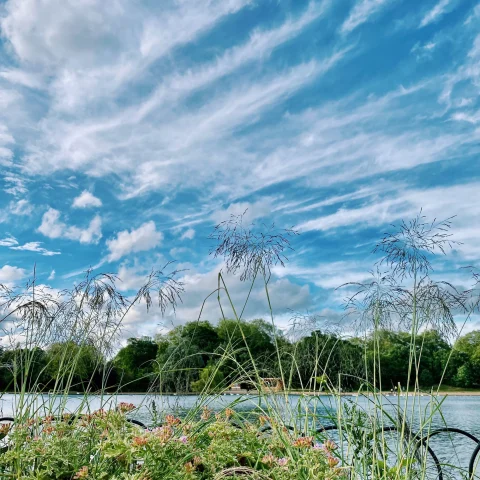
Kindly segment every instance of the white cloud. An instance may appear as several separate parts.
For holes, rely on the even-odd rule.
[[[15,237],[10,236],[0,240],[0,246],[7,247],[13,250],[26,251],[36,252],[46,256],[60,255],[60,252],[51,251],[40,246],[43,244],[40,242],[28,242],[22,245],[21,246]]]
[[[72,207],[77,208],[81,208],[98,207],[102,206],[102,201],[98,198],[94,196],[90,191],[84,190],[79,196],[74,199]]]
[[[15,196],[19,196],[25,194],[27,191],[25,178],[16,174],[10,172],[3,177],[4,183],[5,181],[5,186],[4,191],[9,194]]]
[[[423,44],[418,41],[411,50],[411,53],[415,54],[418,60],[427,59],[431,57],[433,52],[439,44],[434,41],[430,41]]]
[[[0,283],[8,285],[11,285],[20,280],[21,280],[27,276],[27,273],[25,269],[14,266],[6,265],[0,268]]]
[[[138,229],[130,231],[126,230],[119,232],[116,238],[107,240],[106,244],[110,252],[108,259],[110,261],[115,261],[131,253],[135,253],[143,251],[147,251],[159,246],[163,238],[163,234],[157,231],[155,223],[152,220],[141,225]]]
[[[457,62],[460,66],[454,71],[449,73],[443,77],[443,89],[439,97],[439,101],[446,105],[447,109],[452,109],[458,113],[471,116],[472,112],[464,111],[463,108],[477,102],[480,96],[478,86],[480,82],[480,70],[479,66],[480,58],[480,36],[476,29],[472,29],[472,33],[474,33],[474,37],[471,48],[465,58]],[[460,115],[458,119],[463,121],[464,118]],[[464,27],[469,31],[470,27]]]
[[[28,242],[23,245],[12,246],[10,247],[12,250],[29,251],[39,253],[44,256],[51,256],[58,255],[62,252],[55,251],[51,251],[42,247],[41,248],[42,242]]]
[[[60,212],[50,207],[44,214],[42,218],[42,222],[38,229],[39,232],[50,238],[64,238],[77,241],[81,243],[98,243],[102,236],[101,229],[101,217],[97,215],[91,221],[89,225],[85,230],[74,226],[69,226],[60,220]]]
[[[357,208],[341,208],[332,214],[311,219],[298,226],[299,231],[304,232],[313,230],[326,232],[335,230],[339,228],[361,229],[366,227],[386,225],[403,219],[407,220],[416,216],[422,210],[429,220],[436,218],[442,220],[450,217],[454,217],[452,233],[454,239],[463,243],[454,247],[465,260],[480,258],[480,246],[477,240],[480,235],[480,227],[472,223],[472,219],[480,218],[480,204],[471,201],[480,187],[480,183],[473,183],[422,189],[396,189],[396,194],[393,198],[386,195],[382,200],[374,196],[362,206]]]
[[[249,202],[238,202],[230,204],[226,209],[217,210],[217,211],[213,213],[211,217],[217,225],[218,224],[229,219],[233,216],[242,216],[243,222],[246,226],[250,223],[259,218],[268,216],[271,212],[273,199],[269,197],[265,197],[253,203]]]
[[[45,0],[40,3],[34,0],[10,0],[5,6],[5,14],[1,20],[2,32],[26,70],[31,69],[46,73],[51,78],[50,93],[53,97],[55,110],[72,112],[100,99],[112,98],[126,85],[142,75],[157,60],[169,54],[172,50],[193,40],[216,25],[223,17],[235,13],[249,4],[251,0],[213,0],[206,2],[192,0],[152,3],[147,8],[131,0],[113,0],[107,3],[100,0],[87,0],[83,2],[73,2],[58,0]],[[15,72],[14,76],[17,81],[32,82],[26,73]]]
[[[27,199],[20,199],[22,200],[14,201],[10,202],[10,212],[15,215],[29,215],[31,214],[33,210],[33,206],[31,205]]]
[[[378,12],[379,10],[390,2],[390,0],[359,0],[355,5],[350,13],[348,17],[344,22],[341,27],[341,33],[349,33],[365,22],[369,21],[370,17]]]
[[[143,269],[139,267],[130,267],[123,263],[119,268],[117,275],[120,281],[117,285],[119,289],[123,291],[136,290],[140,289],[144,285],[146,281],[147,276],[147,272]]]
[[[184,231],[180,238],[182,240],[189,239],[187,240],[192,240],[195,236],[195,230],[192,228],[188,228],[188,229]]]
[[[49,281],[54,280],[56,275],[56,272],[53,268],[50,274],[49,273],[48,279]]]
[[[13,155],[12,147],[15,141],[9,130],[6,125],[0,124],[0,166],[8,166],[12,165],[12,161]],[[1,90],[0,93],[1,96]]]
[[[257,30],[252,33],[248,41],[242,45],[233,47],[227,51],[213,62],[193,69],[184,74],[176,73],[162,81],[151,96],[141,104],[136,112],[126,112],[119,121],[138,121],[163,104],[179,99],[228,75],[250,62],[261,60],[277,47],[296,36],[307,26],[322,15],[329,5],[329,1],[323,1],[322,3],[312,2],[304,13],[297,20],[290,19],[278,27],[270,30]]]
[[[8,69],[0,71],[0,77],[3,78],[12,83],[24,86],[30,88],[34,88],[38,89],[43,86],[43,82],[41,78],[36,74],[19,69]]]
[[[185,186],[187,181],[206,182],[216,177],[224,178],[229,176],[224,167],[229,158],[247,153],[237,151],[238,142],[232,139],[235,130],[258,120],[260,116],[298,90],[328,72],[347,54],[348,48],[318,61],[307,62],[275,75],[269,74],[247,80],[234,89],[221,90],[207,102],[192,110],[178,104],[176,108],[169,105],[161,105],[146,118],[137,115],[142,107],[133,107],[121,112],[118,117],[98,118],[89,119],[81,124],[55,119],[47,119],[42,125],[42,135],[24,157],[24,168],[28,174],[50,173],[67,168],[95,176],[106,176],[114,174],[120,181],[124,199],[162,188],[170,191],[180,184]],[[254,159],[250,158],[236,174],[246,173]],[[209,159],[199,163],[198,158]],[[233,179],[228,184],[237,184]],[[216,181],[219,186],[225,182]]]
[[[388,223],[389,220],[393,221],[404,216],[405,210],[405,202],[404,197],[373,203],[363,207],[350,209],[346,208],[339,209],[336,213],[328,215],[304,222],[297,227],[300,232],[306,232],[314,230],[321,231],[326,231],[342,227],[360,224],[364,226],[375,224],[376,225]]]
[[[453,2],[452,0],[440,0],[431,10],[426,13],[419,26],[421,28],[439,20],[446,12],[447,14],[448,8],[452,6]]]
[[[144,304],[137,305],[127,316],[124,327],[124,336],[148,334],[153,335],[159,331],[159,325],[163,325],[167,329],[179,324],[196,320],[200,314],[203,301],[206,299],[201,316],[201,320],[208,320],[215,324],[221,317],[222,313],[219,307],[216,294],[206,298],[218,288],[218,273],[223,265],[218,265],[209,271],[201,272],[194,270],[187,271],[180,279],[185,285],[185,291],[175,313],[167,310],[166,316],[162,317],[159,310],[155,305],[147,315]],[[269,284],[269,293],[274,312],[274,320],[280,328],[288,325],[289,311],[309,308],[312,304],[312,296],[308,285],[298,285],[285,278],[278,278],[273,276]],[[257,281],[250,295],[250,299],[244,312],[243,318],[248,319],[261,318],[270,319],[269,308],[264,286]],[[241,312],[250,289],[250,282],[240,282],[238,278],[224,273],[225,281],[238,315]],[[230,318],[235,317],[224,292],[221,292],[221,300],[225,315]],[[138,288],[142,279],[137,276],[137,282],[131,287]],[[130,271],[124,271],[128,278],[132,275]]]
[[[471,148],[473,152],[480,132],[467,133],[463,130],[450,129],[447,133],[442,127],[431,124],[430,120],[418,117],[415,100],[428,94],[428,84],[420,84],[407,89],[402,87],[379,98],[371,97],[359,102],[358,96],[337,102],[328,103],[317,109],[313,108],[299,114],[286,116],[273,132],[269,132],[268,144],[272,144],[272,138],[278,135],[278,147],[265,153],[254,169],[250,186],[252,190],[281,182],[302,179],[304,184],[310,187],[347,183],[359,179],[397,170],[407,170],[417,166],[465,155]],[[267,132],[260,131],[256,140],[260,143]],[[288,131],[290,139],[287,146],[283,141]]]
[[[10,236],[3,239],[0,239],[0,246],[4,246],[9,247],[18,245],[18,241],[13,237]]]
[[[473,8],[472,12],[466,20],[464,24],[465,25],[469,25],[479,17],[480,17],[480,4],[478,5],[477,5]]]
[[[275,267],[273,270],[278,277],[292,276],[314,284],[324,289],[334,289],[348,282],[362,282],[371,277],[369,270],[372,265],[366,262],[352,261],[335,261],[333,262],[326,262],[311,266],[304,266],[293,264],[288,264],[284,267]]]

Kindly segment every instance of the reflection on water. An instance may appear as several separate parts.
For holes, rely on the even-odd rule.
[[[185,416],[201,404],[208,403],[209,408],[218,411],[234,403],[235,410],[247,415],[257,409],[265,407],[265,400],[260,401],[258,397],[253,395],[227,395],[203,398],[193,395],[141,395],[125,394],[112,397],[91,395],[86,399],[81,395],[62,397],[43,395],[35,398],[35,407],[40,415],[60,409],[71,412],[83,412],[104,408],[111,408],[121,402],[129,402],[139,407],[134,417],[148,425],[152,423],[152,411],[157,411],[160,416],[168,412],[181,416]],[[480,438],[480,396],[454,396],[436,400],[442,401],[441,412],[432,412],[432,403],[429,397],[409,398],[406,418],[414,431],[418,428],[418,419],[431,417],[431,430],[447,426],[462,429]],[[287,425],[302,419],[298,414],[308,408],[310,416],[314,417],[318,425],[331,425],[335,419],[338,399],[328,396],[304,398],[297,395],[289,395],[286,399],[283,395],[270,396],[268,402],[274,403],[277,411],[281,411]],[[444,478],[460,477],[453,472],[458,468],[467,469],[469,460],[475,445],[474,441],[456,434],[445,433],[431,439],[430,446],[443,464],[449,464],[451,468],[445,468]],[[4,394],[0,400],[0,415],[5,416],[14,416],[17,401],[13,394]],[[373,412],[372,400],[364,397],[342,397],[341,401],[350,404],[355,404],[367,411]],[[396,402],[402,407],[406,398],[384,397],[384,409],[396,418]]]

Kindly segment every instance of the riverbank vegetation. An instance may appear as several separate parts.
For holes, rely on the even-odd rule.
[[[14,423],[0,428],[0,439],[4,444],[0,459],[4,478],[44,479],[51,478],[150,480],[165,478],[181,479],[268,478],[275,480],[327,478],[390,479],[439,478],[440,472],[468,474],[466,468],[450,458],[441,463],[429,447],[429,434],[445,421],[437,394],[442,383],[467,387],[478,383],[478,331],[459,337],[458,318],[465,322],[479,309],[478,276],[473,270],[473,288],[464,289],[432,276],[434,256],[447,253],[454,244],[449,221],[428,223],[420,216],[393,229],[382,238],[375,249],[378,261],[370,282],[345,285],[347,330],[343,332],[315,316],[297,315],[288,334],[278,331],[268,290],[272,267],[284,264],[294,232],[245,226],[242,217],[235,217],[215,228],[213,255],[222,259],[226,270],[264,292],[271,312],[268,320],[245,321],[242,317],[245,305],[234,306],[224,275],[219,271],[217,291],[220,321],[214,325],[199,318],[155,339],[132,339],[119,351],[117,347],[124,318],[136,303],[157,301],[162,312],[175,307],[185,292],[177,271],[166,268],[151,274],[136,295],[126,298],[119,293],[114,275],[88,275],[70,291],[56,292],[32,282],[19,290],[3,286],[0,292],[4,331],[11,336],[13,348],[2,352],[4,392],[7,388],[17,393]],[[178,419],[149,405],[115,407],[115,393],[134,390],[199,392],[194,407]],[[242,416],[239,396],[228,407],[212,413],[209,403],[233,383],[255,389],[256,410]],[[420,406],[418,397],[408,395],[390,402],[380,392],[400,385],[416,392],[436,386],[427,404]],[[335,409],[325,410],[320,396],[302,395],[294,405],[287,395],[291,389],[328,392]],[[150,428],[145,430],[129,422],[125,414],[131,415],[150,407]],[[265,388],[264,377],[280,379],[285,390],[274,395]],[[68,394],[74,390],[82,392],[74,412],[66,411]],[[346,401],[338,393],[354,388],[366,402]],[[88,393],[96,393],[102,407],[92,412]],[[234,312],[234,318],[225,318],[225,304]],[[448,453],[455,452],[455,440],[449,437],[452,447]],[[47,390],[55,395],[40,395]]]
[[[53,387],[58,376],[63,350],[72,353],[76,363],[71,390],[81,392],[88,388],[94,391],[106,387],[107,391],[171,393],[184,393],[201,392],[214,370],[216,374],[211,390],[224,390],[237,381],[235,363],[246,364],[248,356],[235,320],[223,319],[213,326],[209,321],[188,322],[155,339],[147,337],[129,339],[127,344],[111,360],[107,360],[91,345],[78,345],[73,342],[55,343],[44,350],[37,348],[32,351],[5,349],[0,352],[0,390],[14,392],[15,375],[20,375],[19,361],[22,355],[31,357],[31,377],[36,379],[36,387],[47,392]],[[382,365],[375,382],[385,391],[415,387],[415,378],[408,379],[408,366],[405,362],[409,352],[411,337],[409,332],[380,330],[365,337],[343,337],[316,329],[298,340],[292,340],[280,331],[273,332],[270,324],[262,319],[241,322],[249,349],[256,362],[262,377],[280,377],[276,346],[280,354],[282,370],[292,372],[289,386],[291,390],[318,390],[325,382],[334,383],[343,391],[355,391],[374,369],[375,350],[379,347],[378,362]],[[473,331],[461,336],[451,345],[437,330],[428,330],[420,333],[416,339],[418,349],[422,349],[418,382],[422,390],[428,391],[441,385],[441,391],[480,390],[480,331]],[[220,362],[217,370],[216,365],[231,338],[238,347],[232,362]],[[254,385],[246,381],[240,386],[247,390],[253,389]],[[315,364],[325,365],[314,378]],[[366,362],[357,361],[365,356]]]

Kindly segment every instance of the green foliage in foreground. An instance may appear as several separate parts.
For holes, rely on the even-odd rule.
[[[112,480],[153,480],[157,479],[180,480],[235,478],[286,480],[297,480],[318,478],[333,479],[344,478],[349,468],[341,466],[336,446],[333,442],[315,443],[313,437],[302,437],[298,434],[274,427],[269,433],[260,434],[265,418],[260,417],[259,421],[247,422],[236,418],[233,410],[228,409],[214,416],[205,406],[199,421],[185,423],[169,414],[165,417],[163,426],[146,431],[127,421],[126,413],[135,407],[130,404],[120,404],[116,410],[100,410],[80,418],[65,416],[59,420],[49,417],[43,421],[28,421],[16,426],[9,434],[10,449],[0,455],[0,466],[2,478],[21,478],[25,480],[69,479]]]

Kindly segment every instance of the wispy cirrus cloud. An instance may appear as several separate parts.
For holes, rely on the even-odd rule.
[[[397,188],[395,197],[388,197],[387,192],[380,198],[374,196],[364,202],[363,206],[338,209],[335,213],[323,215],[309,220],[299,225],[298,229],[302,232],[314,231],[333,232],[339,228],[359,230],[374,226],[384,225],[404,219],[413,218],[422,211],[430,220],[435,218],[442,220],[453,217],[454,238],[463,243],[454,247],[468,259],[473,259],[480,255],[480,248],[476,239],[480,232],[480,226],[476,225],[475,219],[480,217],[480,205],[470,200],[480,186],[478,182],[464,184],[421,189]],[[455,202],[450,201],[455,197]],[[461,212],[461,216],[457,215]]]
[[[456,2],[456,0],[440,0],[433,8],[426,13],[421,22],[419,26],[421,28],[426,26],[432,23],[437,21],[452,8]]]
[[[72,111],[96,99],[110,97],[143,73],[153,62],[166,55],[175,48],[194,40],[197,36],[210,29],[223,17],[236,12],[249,4],[249,0],[210,1],[206,4],[193,1],[169,2],[153,10],[156,14],[127,0],[117,0],[107,7],[103,2],[96,0],[89,2],[88,7],[54,0],[49,0],[41,5],[31,0],[10,0],[6,6],[6,14],[1,20],[1,27],[13,50],[28,69],[40,71],[55,69],[56,73],[51,84],[51,92],[54,96],[56,108],[62,111]],[[39,22],[43,29],[36,28]]]
[[[51,251],[42,247],[41,248],[42,242],[28,242],[22,245],[12,246],[10,248],[13,250],[27,251],[40,253],[41,255],[48,256],[58,255],[62,252],[55,251]]]
[[[184,231],[180,237],[181,240],[192,240],[195,236],[196,231],[192,228],[188,228],[188,229]]]
[[[20,244],[16,238],[12,236],[8,236],[0,240],[0,246],[7,247],[12,250],[23,251],[35,252],[45,256],[50,256],[59,255],[61,252],[49,250],[41,246],[42,242],[35,241],[31,242],[28,242],[24,244]]]
[[[370,19],[374,15],[380,11],[383,7],[389,4],[392,0],[358,0],[356,4],[353,7],[349,15],[342,25],[340,31],[345,34],[349,33]]]
[[[30,215],[32,212],[34,207],[33,206],[27,199],[21,199],[19,200],[10,202],[10,212],[15,215]]]
[[[9,131],[7,126],[0,123],[0,166],[7,166],[11,165],[13,154],[12,148],[15,141],[13,137]]]

